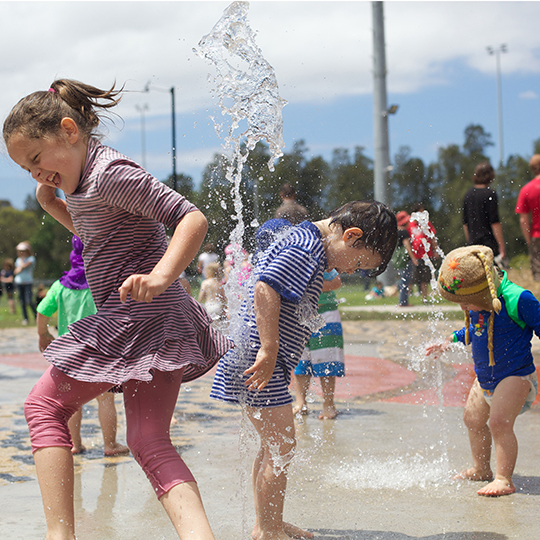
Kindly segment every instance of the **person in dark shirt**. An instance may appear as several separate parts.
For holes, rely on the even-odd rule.
[[[489,187],[495,177],[494,169],[489,162],[482,162],[476,166],[473,176],[474,186],[466,193],[463,203],[463,225],[465,237],[468,245],[483,245],[491,248],[496,258],[503,261],[506,257],[504,238],[498,211],[498,200],[496,192]]]

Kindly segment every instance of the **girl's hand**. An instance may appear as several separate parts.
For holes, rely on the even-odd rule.
[[[153,298],[160,295],[167,289],[168,285],[164,280],[164,279],[151,273],[147,275],[135,274],[128,277],[124,282],[119,289],[120,295],[120,301],[125,304],[128,294],[131,296],[132,300],[145,302],[148,303],[152,302]]]
[[[250,390],[262,390],[267,385],[271,378],[275,368],[277,359],[277,353],[272,353],[262,348],[260,348],[257,354],[255,362],[252,367],[248,368],[243,374],[252,376],[245,382],[245,385],[249,387]]]

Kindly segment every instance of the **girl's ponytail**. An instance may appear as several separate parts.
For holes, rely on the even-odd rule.
[[[93,135],[100,122],[100,110],[105,110],[116,106],[121,99],[120,95],[123,89],[116,90],[114,85],[108,90],[103,90],[74,80],[60,79],[53,82],[48,91],[38,91],[20,100],[11,111],[4,123],[3,134],[6,144],[14,133],[19,132],[31,138],[41,138],[48,135],[54,135],[60,128],[60,123],[63,118],[68,117],[74,120],[83,134],[88,138]]]

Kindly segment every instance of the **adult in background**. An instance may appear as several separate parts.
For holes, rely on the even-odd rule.
[[[309,214],[307,209],[296,201],[296,192],[293,186],[287,183],[282,186],[279,193],[282,203],[275,212],[275,218],[288,220],[291,224],[296,225],[308,219]]]
[[[418,261],[414,255],[411,244],[410,235],[408,228],[410,219],[410,215],[405,211],[399,211],[396,215],[398,230],[398,239],[396,248],[392,260],[394,267],[398,273],[399,306],[404,307],[409,306],[409,289],[414,267],[418,265]]]
[[[519,193],[515,211],[520,215],[520,224],[522,232],[529,249],[531,269],[534,281],[540,282],[540,154],[534,154],[529,163],[531,171],[534,175],[533,179],[522,187]]]
[[[32,250],[31,245],[27,242],[21,242],[16,246],[17,256],[15,261],[14,282],[17,287],[19,294],[19,298],[21,305],[23,318],[22,323],[24,326],[28,325],[28,319],[27,308],[29,306],[36,318],[36,307],[34,302],[32,293],[33,279],[33,273],[36,263],[35,257],[32,254]]]
[[[466,194],[463,201],[463,213],[462,218],[465,237],[468,245],[483,245],[491,248],[497,261],[503,261],[506,257],[503,232],[499,217],[497,193],[489,187],[495,177],[495,171],[488,161],[478,164],[475,168],[472,180],[474,185]]]

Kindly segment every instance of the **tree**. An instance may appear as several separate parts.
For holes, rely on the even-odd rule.
[[[420,158],[411,157],[411,149],[407,146],[401,146],[394,159],[394,168],[391,176],[392,196],[393,206],[395,210],[404,209],[410,212],[413,206],[420,201],[432,208],[433,188],[430,184],[425,165]]]
[[[331,164],[330,181],[325,193],[325,197],[327,201],[327,208],[336,208],[350,201],[372,199],[374,194],[373,189],[374,176],[373,173],[373,161],[364,155],[364,147],[355,147],[354,160],[351,160],[348,149],[340,148],[334,150]]]

